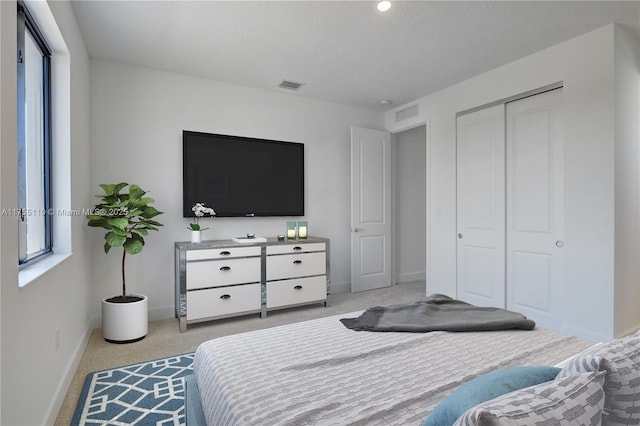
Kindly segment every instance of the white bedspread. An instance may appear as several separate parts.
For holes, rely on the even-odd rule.
[[[422,333],[384,333],[351,331],[337,320],[360,315],[356,312],[219,338],[203,343],[195,353],[194,370],[208,426],[239,425],[265,426],[276,425],[419,425],[436,404],[460,384],[476,376],[498,368],[523,365],[554,365],[590,346],[591,342],[575,337],[568,337],[545,329],[459,333],[438,332]]]

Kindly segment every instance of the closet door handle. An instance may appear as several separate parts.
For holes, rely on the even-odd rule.
[[[225,295],[220,296],[220,299],[227,300],[231,298],[232,297],[228,294],[223,294]]]
[[[220,269],[220,271],[230,271],[231,269],[231,267],[229,266],[222,266]]]
[[[292,262],[295,264],[302,264],[302,260],[296,260]]]

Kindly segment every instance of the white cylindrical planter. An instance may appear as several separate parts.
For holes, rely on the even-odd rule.
[[[202,239],[201,231],[199,230],[192,230],[191,233],[191,243],[197,244],[201,243]]]
[[[107,301],[112,298],[102,300],[102,330],[104,339],[111,342],[118,343],[127,343],[140,340],[146,336],[148,329],[148,300],[146,296],[142,295],[129,295],[141,298],[141,300],[128,303],[116,303]]]

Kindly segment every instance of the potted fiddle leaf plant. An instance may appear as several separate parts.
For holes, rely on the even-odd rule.
[[[147,192],[136,185],[124,182],[116,184],[100,184],[104,194],[96,195],[100,200],[86,217],[88,221],[88,226],[106,229],[104,247],[105,254],[113,248],[122,248],[121,275],[121,294],[102,300],[102,330],[105,340],[116,343],[126,343],[140,340],[146,336],[148,329],[148,303],[146,295],[128,294],[126,285],[125,262],[127,254],[132,255],[138,254],[143,250],[145,243],[144,239],[150,231],[158,231],[162,224],[153,219],[162,213],[152,206],[154,200],[146,196]]]

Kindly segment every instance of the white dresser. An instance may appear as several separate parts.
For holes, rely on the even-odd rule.
[[[326,303],[330,288],[329,271],[329,239],[310,237],[306,239],[279,241],[275,238],[269,238],[266,242],[254,243],[237,243],[230,240],[206,241],[200,244],[181,242],[175,244],[176,294],[176,316],[180,322],[180,331],[185,332],[187,324],[259,312],[262,318],[266,317],[267,311],[315,303]]]

